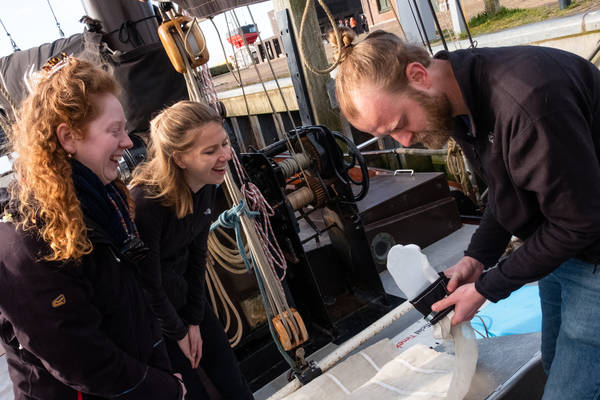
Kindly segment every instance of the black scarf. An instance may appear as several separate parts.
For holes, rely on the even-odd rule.
[[[81,204],[82,210],[85,216],[90,219],[97,225],[102,228],[115,245],[117,249],[121,250],[131,238],[137,236],[137,230],[129,212],[129,208],[126,202],[125,197],[119,190],[114,183],[104,185],[95,173],[81,163],[75,160],[71,160],[72,170],[72,176],[77,196]]]

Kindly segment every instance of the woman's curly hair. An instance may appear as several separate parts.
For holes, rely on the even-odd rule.
[[[10,139],[13,149],[18,155],[14,165],[18,180],[12,192],[12,197],[17,209],[17,225],[24,230],[37,229],[41,238],[50,246],[50,253],[44,256],[45,260],[54,261],[77,260],[92,251],[92,245],[88,238],[80,203],[77,197],[72,178],[72,171],[67,152],[60,145],[56,132],[58,125],[65,123],[82,138],[86,136],[88,124],[100,113],[93,96],[110,93],[116,95],[120,92],[119,85],[111,75],[88,62],[70,57],[59,70],[46,71],[22,105]]]

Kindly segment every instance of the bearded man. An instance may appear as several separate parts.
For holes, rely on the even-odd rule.
[[[533,46],[443,51],[431,58],[424,49],[403,42],[392,34],[380,31],[371,33],[363,42],[341,49],[344,58],[337,72],[336,91],[342,112],[356,128],[378,137],[389,135],[406,147],[419,142],[429,147],[441,149],[451,135],[461,145],[468,159],[488,184],[488,202],[481,222],[461,260],[445,272],[451,279],[448,285],[451,295],[432,306],[434,312],[455,305],[453,324],[470,320],[486,299],[496,302],[527,283],[538,281],[542,308],[542,362],[548,377],[543,399],[598,399],[600,395],[600,374],[597,367],[600,357],[600,184],[600,71],[587,61],[573,54],[554,49]],[[501,263],[497,263],[513,234],[525,243]]]

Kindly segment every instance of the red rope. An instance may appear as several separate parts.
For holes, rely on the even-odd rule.
[[[245,200],[249,210],[260,212],[262,217],[262,224],[257,218],[253,218],[256,230],[260,237],[262,246],[272,271],[277,275],[274,265],[281,269],[283,273],[279,280],[283,280],[286,276],[287,266],[286,260],[275,236],[270,221],[270,217],[274,215],[274,210],[268,203],[257,186],[250,182],[235,152],[236,151],[232,151],[232,157],[237,175],[241,184],[240,190]]]
[[[210,70],[207,64],[204,64],[199,67],[199,75],[202,87],[202,93],[204,94],[207,101],[218,113],[219,110],[217,105],[218,99],[216,89],[211,75]]]

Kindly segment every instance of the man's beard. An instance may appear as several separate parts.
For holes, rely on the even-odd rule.
[[[429,122],[428,129],[417,132],[415,132],[412,141],[414,143],[421,143],[426,147],[430,149],[440,149],[445,146],[453,131],[454,125],[454,121],[452,115],[452,106],[446,94],[442,93],[438,95],[431,95],[409,87],[409,94],[423,109]]]

